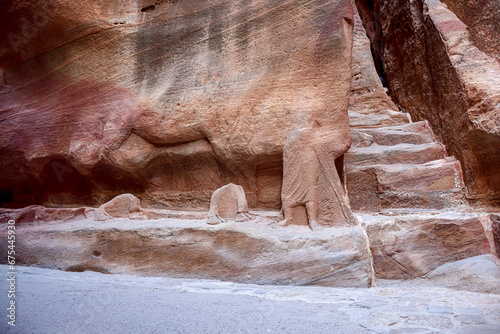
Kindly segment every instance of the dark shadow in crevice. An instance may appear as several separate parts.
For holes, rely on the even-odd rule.
[[[356,0],[356,5],[364,27],[367,35],[371,42],[370,46],[373,59],[377,73],[384,87],[388,87],[388,80],[384,69],[383,58],[384,53],[383,44],[383,37],[381,17],[379,11],[375,7],[374,0]]]

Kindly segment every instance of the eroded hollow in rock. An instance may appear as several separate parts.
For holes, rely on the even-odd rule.
[[[72,165],[69,161],[62,159],[53,159],[45,164],[39,177],[41,182],[40,191],[40,202],[44,203],[65,204],[82,203],[87,204],[93,204],[92,194],[93,186],[89,179],[79,173]]]
[[[155,10],[155,5],[151,5],[146,7],[145,7],[141,9],[141,12],[146,13],[147,13],[151,12]]]

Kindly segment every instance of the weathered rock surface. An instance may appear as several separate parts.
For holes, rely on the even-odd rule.
[[[491,57],[500,60],[500,21],[497,19],[500,15],[500,2],[493,0],[470,0],[466,1],[456,0],[443,0],[442,2],[447,5],[450,10],[464,23],[466,24],[472,41],[477,48],[486,53]]]
[[[351,72],[352,8],[349,0],[225,1],[149,1],[101,2],[83,1],[76,4],[61,0],[50,2],[5,2],[0,15],[2,26],[0,59],[3,65],[3,85],[0,94],[0,153],[3,157],[0,168],[11,171],[0,175],[2,201],[16,207],[39,202],[48,205],[74,204],[97,205],[118,194],[128,192],[141,198],[143,206],[153,205],[179,209],[208,207],[211,194],[220,187],[231,182],[243,185],[250,207],[281,208],[281,188],[283,172],[283,148],[289,134],[304,126],[326,128],[335,123],[334,150],[342,151],[349,136],[347,112]],[[29,33],[28,21],[34,25],[35,30]]]
[[[97,209],[95,213],[94,220],[99,221],[104,221],[108,219],[116,218],[120,218],[141,219],[145,217],[141,212],[140,200],[132,194],[123,194],[118,196],[117,196],[110,201],[104,204]]]
[[[492,245],[494,249],[496,252],[497,257],[500,258],[500,215],[492,214],[489,219],[490,219],[491,223],[492,239],[493,240]]]
[[[390,111],[399,112],[399,109],[387,94],[383,86],[379,75],[376,70],[371,50],[371,42],[367,35],[366,31],[357,10],[354,14],[353,46],[352,53],[352,70],[351,89],[349,105],[349,113],[369,114],[371,115],[376,114],[383,110]]]
[[[335,226],[339,227],[357,225],[357,221],[351,211],[345,191],[336,168],[339,164],[336,159],[343,157],[343,153],[349,148],[351,141],[350,136],[346,138],[334,131],[316,129],[302,129],[292,134],[288,139],[284,149],[284,173],[282,189],[282,208],[287,224],[307,225],[313,228],[319,226]],[[340,160],[340,171],[343,169],[343,160]],[[330,128],[334,128],[332,123]]]
[[[428,120],[451,154],[461,161],[469,198],[495,199],[500,197],[500,123],[500,67],[498,58],[498,20],[494,18],[499,9],[498,1],[444,1],[464,19],[464,23],[439,0],[396,1],[380,0],[371,1],[359,0],[357,4],[372,43],[379,72],[385,77],[393,99],[405,111],[410,113],[415,120]]]
[[[225,223],[214,226],[207,225],[205,219],[193,220],[180,219],[144,220],[115,219],[97,223],[93,219],[40,225],[34,224],[20,225],[16,231],[16,254],[18,263],[74,271],[92,270],[107,273],[134,273],[146,276],[162,276],[196,278],[209,278],[247,283],[313,285],[348,287],[369,287],[372,275],[366,238],[361,227],[325,228],[317,233],[304,226],[278,226],[279,216],[275,215],[261,214],[241,223]],[[1,234],[5,233],[7,224],[1,224]],[[2,243],[1,250],[6,252],[6,243]]]
[[[230,183],[216,190],[211,197],[210,208],[207,220],[208,224],[217,224],[222,222],[235,220],[239,214],[248,213],[248,207],[244,190],[242,186]]]
[[[77,221],[83,219],[88,218],[93,216],[94,209],[90,208],[48,208],[41,206],[34,205],[19,209],[8,209],[4,208],[0,209],[0,220],[2,223],[6,223],[10,220],[14,220],[18,224],[39,223],[67,221]]]
[[[479,256],[468,258],[454,262],[447,263],[442,265],[420,278],[402,281],[400,280],[385,280],[381,279],[377,280],[377,286],[382,287],[412,287],[413,289],[427,287],[434,287],[449,288],[457,290],[478,292],[486,294],[500,294],[500,267],[497,263],[498,259],[491,255],[479,255]]]
[[[363,215],[373,257],[376,278],[387,279],[409,279],[419,277],[427,274],[438,267],[444,264],[484,254],[491,254],[491,248],[480,220],[477,214],[469,213],[446,212],[437,214],[418,214],[394,216],[373,216]]]
[[[359,212],[378,212],[396,210],[416,210],[457,209],[466,206],[462,173],[460,163],[453,157],[448,157],[445,146],[435,137],[428,121],[412,122],[407,115],[399,111],[385,91],[381,81],[377,74],[367,35],[359,17],[355,15],[353,58],[353,75],[351,85],[351,101],[349,113],[352,137],[352,146],[344,156],[346,182],[351,208]],[[368,35],[373,37],[374,31],[368,30]],[[374,28],[367,25],[367,29]]]

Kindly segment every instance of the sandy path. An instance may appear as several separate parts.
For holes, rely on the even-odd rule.
[[[500,296],[458,291],[441,288],[390,288],[348,289],[313,287],[267,286],[249,285],[213,281],[109,275],[91,272],[73,273],[36,268],[18,267],[16,291],[16,328],[7,325],[8,287],[6,283],[8,268],[4,264],[0,268],[0,296],[2,313],[0,333],[72,333],[251,333],[482,333],[500,333]]]

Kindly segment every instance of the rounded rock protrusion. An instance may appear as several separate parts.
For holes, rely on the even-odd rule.
[[[231,183],[216,190],[212,195],[210,205],[210,209],[207,222],[209,224],[218,224],[229,220],[233,220],[237,218],[238,214],[244,213],[248,213],[248,207],[244,190],[242,186]]]

